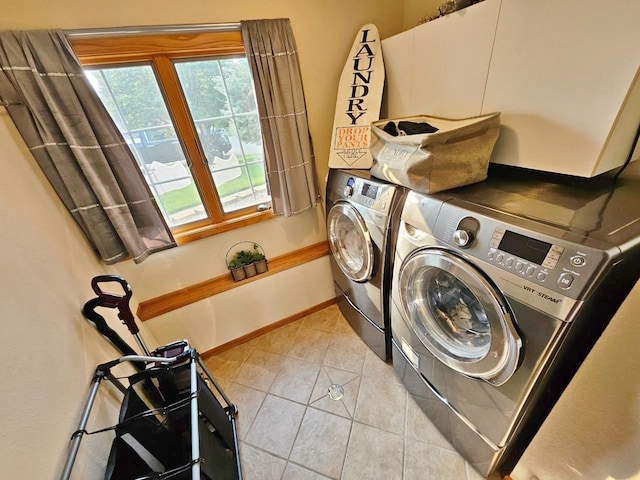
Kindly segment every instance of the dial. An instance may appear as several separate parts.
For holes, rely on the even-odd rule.
[[[453,236],[453,240],[456,245],[463,248],[469,246],[473,240],[473,236],[471,232],[463,229],[459,229],[454,232]]]
[[[472,217],[468,216],[462,218],[458,223],[456,229],[453,234],[453,242],[458,246],[462,248],[467,248],[473,243],[480,226],[478,220]]]
[[[347,181],[346,185],[344,189],[343,193],[345,197],[349,198],[353,195],[354,191],[354,186],[356,182],[354,178],[350,177]]]

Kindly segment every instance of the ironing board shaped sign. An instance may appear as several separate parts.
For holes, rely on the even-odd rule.
[[[384,66],[378,30],[374,24],[367,24],[361,28],[357,35],[342,73],[339,83],[329,161],[329,168],[346,168],[369,169],[373,163],[370,151],[371,131],[371,122],[379,120],[384,84]]]

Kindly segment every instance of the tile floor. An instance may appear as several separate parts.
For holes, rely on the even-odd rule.
[[[379,359],[358,337],[334,305],[209,359],[205,363],[228,396],[238,407],[238,433],[244,479],[320,480],[324,479],[359,480],[379,479],[390,480],[478,480],[482,478],[449,444],[431,424],[398,381],[392,367]],[[340,400],[331,400],[327,389],[334,384],[342,385],[345,393]]]

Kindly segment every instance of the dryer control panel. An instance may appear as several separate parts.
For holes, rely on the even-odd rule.
[[[386,183],[381,180],[364,178],[351,171],[332,171],[331,191],[327,192],[330,197],[330,201],[334,202],[341,199],[348,200],[356,205],[360,205],[384,214],[388,213],[392,206],[398,186]]]

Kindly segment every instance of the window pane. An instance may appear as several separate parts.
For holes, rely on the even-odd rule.
[[[217,60],[209,59],[205,60],[176,62],[175,67],[205,155],[208,162],[210,171],[225,213],[271,201],[266,186],[262,140],[253,86],[248,64],[246,58],[228,58]]]
[[[88,78],[120,130],[132,151],[144,176],[152,191],[169,226],[174,227],[208,217],[190,171],[186,159],[152,69],[150,64],[124,67],[91,69],[87,71]]]

